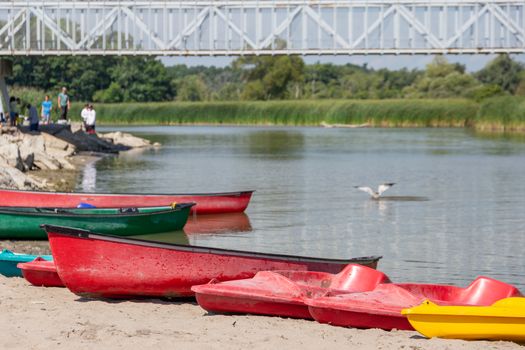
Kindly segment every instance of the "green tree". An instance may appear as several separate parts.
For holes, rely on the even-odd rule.
[[[501,87],[501,89],[515,94],[517,88],[520,83],[520,75],[523,70],[524,72],[524,66],[521,64],[512,60],[508,54],[501,54],[490,62],[481,70],[475,74],[476,78],[483,83],[497,85]]]
[[[525,96],[525,70],[521,72],[519,76],[520,80],[520,82],[517,87],[515,93],[515,95],[520,96]]]
[[[112,81],[118,83],[124,92],[123,97],[123,102],[138,102],[161,101],[173,98],[170,81],[165,68],[161,62],[153,58],[131,57],[123,57],[121,61],[115,66],[110,69],[110,73]]]
[[[97,102],[108,103],[115,103],[122,102],[124,93],[121,87],[118,83],[114,82],[113,81],[107,89],[103,90],[99,90],[93,95],[93,100]]]
[[[177,101],[202,101],[207,99],[207,89],[206,85],[202,79],[199,75],[190,75],[179,81],[177,85]]]
[[[299,56],[252,56],[250,57],[242,57],[236,60],[233,64],[233,69],[244,69],[244,79],[246,83],[245,87],[246,91],[242,93],[243,98],[256,99],[280,99],[294,97],[289,95],[289,85],[303,81],[304,75],[304,61]]]
[[[86,101],[91,100],[95,91],[107,88],[111,82],[111,78],[109,72],[109,68],[116,63],[116,58],[112,57],[91,57],[87,60],[85,57],[69,56],[59,56],[57,57],[16,57],[13,61],[13,77],[8,79],[7,84],[31,87],[53,92],[57,94],[61,87],[65,86],[69,88],[69,93],[74,100]]]
[[[263,82],[260,80],[256,80],[246,83],[242,92],[241,97],[244,100],[263,100],[267,99],[267,95]]]
[[[465,73],[464,66],[457,64],[451,64],[442,56],[440,55],[435,57],[433,61],[428,65],[424,73],[410,86],[405,88],[403,91],[405,97],[414,98],[422,98],[424,97],[431,98],[468,97],[472,90],[477,88],[481,85],[474,77],[469,74]]]
[[[499,85],[491,84],[489,85],[479,85],[479,86],[472,89],[468,92],[468,97],[473,99],[478,102],[488,98],[505,94],[505,90],[504,92]]]

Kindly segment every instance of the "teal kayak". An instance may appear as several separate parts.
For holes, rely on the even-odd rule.
[[[18,263],[24,263],[29,262],[34,260],[39,256],[35,255],[23,254],[14,253],[9,250],[3,250],[0,254],[0,274],[1,274],[7,277],[22,277],[22,272],[17,266]],[[42,255],[41,257],[46,260],[50,261],[54,260],[51,255]]]

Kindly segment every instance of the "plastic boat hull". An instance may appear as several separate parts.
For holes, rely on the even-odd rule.
[[[53,287],[64,287],[64,285],[59,277],[57,272],[56,267],[53,261],[48,261],[40,257],[39,257],[34,260],[30,262],[24,263],[19,263],[17,266],[22,272],[23,277],[34,286]]]
[[[472,340],[503,340],[525,342],[525,298],[508,298],[498,301],[490,306],[483,307],[463,306],[439,306],[427,300],[420,305],[409,309],[403,310],[403,314],[407,316],[412,326],[423,335],[430,338],[435,337]]]
[[[355,292],[360,292],[374,289],[380,283],[390,282],[388,277],[381,272],[362,265],[350,264],[337,274],[309,271],[277,271],[273,272],[267,271],[257,273],[253,278],[219,283],[210,282],[209,284],[192,287],[199,305],[206,310],[217,313],[244,313],[277,316],[308,319],[312,318],[304,300],[321,296],[332,290],[341,290]]]
[[[213,279],[223,281],[253,277],[258,271],[269,270],[315,270],[336,273],[340,271],[349,263],[360,263],[375,267],[380,257],[359,258],[346,260],[333,260],[247,252],[163,243],[96,234],[83,230],[45,225],[58,274],[66,286],[73,292],[81,296],[96,297],[123,298],[140,296],[161,297],[184,297],[193,296],[192,286],[207,283]]]
[[[395,329],[406,330],[414,330],[406,317],[401,313],[402,309],[409,308],[420,304],[424,299],[429,299],[441,305],[472,305],[483,306],[490,305],[496,301],[508,297],[521,296],[519,290],[513,286],[487,277],[479,277],[466,288],[462,288],[448,285],[420,284],[379,284],[373,291],[360,293],[343,293],[336,295],[322,297],[305,301],[309,306],[310,313],[316,321],[339,326],[361,328],[379,328],[387,330]]]
[[[205,214],[214,214],[244,212],[247,207],[254,191],[246,191],[219,193],[185,194],[115,194],[93,193],[76,193],[29,191],[4,189],[0,189],[0,196],[3,206],[30,207],[74,208],[81,203],[86,203],[99,208],[162,206],[169,205],[174,202],[180,203],[193,202],[197,205],[192,209],[192,213]]]

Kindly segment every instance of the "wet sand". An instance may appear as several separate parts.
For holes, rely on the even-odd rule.
[[[498,342],[425,339],[415,332],[349,329],[324,325],[311,321],[259,316],[230,316],[209,314],[191,300],[172,302],[155,299],[132,301],[114,301],[83,299],[62,288],[33,287],[21,278],[6,278],[0,275],[0,325],[3,349],[174,349],[178,347],[185,349],[265,349],[275,348],[312,349],[404,349],[408,350],[427,349],[519,349],[519,345],[509,342]]]

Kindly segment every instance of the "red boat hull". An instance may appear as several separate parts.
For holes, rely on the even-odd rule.
[[[379,283],[389,282],[388,277],[381,272],[364,266],[351,264],[347,266],[337,275],[327,273],[311,271],[278,271],[274,272],[266,271],[257,273],[254,278],[220,283],[210,282],[209,284],[192,287],[199,305],[206,310],[217,313],[245,313],[308,319],[312,318],[304,300],[322,296],[333,289],[357,292],[373,290]]]
[[[51,249],[60,278],[71,291],[81,296],[96,297],[123,298],[137,296],[164,297],[184,297],[193,296],[192,286],[207,283],[213,279],[220,281],[249,278],[259,271],[266,270],[315,270],[336,273],[343,269],[348,263],[361,263],[376,267],[379,257],[338,260],[318,259],[237,251],[154,242],[111,236],[100,235],[76,229],[56,227],[45,225],[45,229],[48,234]]]
[[[402,309],[415,306],[427,299],[439,305],[457,305],[488,306],[501,299],[509,297],[521,296],[519,290],[513,286],[487,277],[479,277],[466,288],[444,285],[422,284],[381,284],[373,291],[361,293],[347,293],[323,297],[305,301],[309,306],[310,315],[318,322],[339,326],[361,328],[379,328],[387,330],[395,329],[404,330],[414,330],[405,315],[400,314]]]
[[[182,203],[193,202],[197,204],[191,209],[191,213],[204,214],[212,214],[237,213],[244,212],[248,205],[254,191],[199,194],[113,194],[79,193],[47,192],[0,189],[1,206],[32,207],[74,208],[80,203],[86,203],[101,208],[137,207],[158,206],[162,206],[169,205],[174,202]]]
[[[208,295],[196,293],[196,300],[202,308],[210,312],[228,314],[247,314],[275,316],[304,319],[312,319],[307,306],[301,302],[300,303],[271,301],[257,300],[248,298],[241,301],[237,298],[233,297],[214,295]]]
[[[33,285],[35,286],[54,287],[65,287],[61,280],[57,272],[56,266],[53,261],[49,261],[42,259],[40,257],[31,262],[25,263],[20,263],[16,266],[20,268],[25,279]]]

